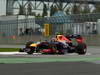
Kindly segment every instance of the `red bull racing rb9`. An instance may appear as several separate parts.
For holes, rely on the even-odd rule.
[[[21,52],[25,52],[29,54],[37,53],[46,54],[59,54],[74,53],[78,53],[80,55],[85,55],[87,51],[87,46],[84,42],[82,36],[78,35],[70,35],[66,36],[62,35],[56,35],[56,36],[50,39],[50,41],[44,40],[46,41],[39,41],[35,43],[32,41],[28,41],[25,46],[25,48],[18,50]]]

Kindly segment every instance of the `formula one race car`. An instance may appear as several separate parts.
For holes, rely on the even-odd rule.
[[[44,41],[35,43],[31,41],[30,41],[26,43],[26,47],[22,49],[18,50],[21,52],[27,52],[29,54],[33,54],[34,52],[38,53],[47,54],[58,54],[73,53],[77,53],[81,55],[84,55],[85,54],[87,50],[87,46],[86,45],[83,41],[83,38],[79,35],[71,35],[64,37],[66,36],[60,35],[56,35],[55,37],[50,40],[52,41],[46,41],[48,40]],[[72,41],[74,38],[74,43]],[[74,44],[75,42],[77,44]]]

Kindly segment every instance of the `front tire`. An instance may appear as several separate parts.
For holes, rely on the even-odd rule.
[[[24,51],[29,54],[33,54],[34,52],[35,51],[30,48],[26,48]]]

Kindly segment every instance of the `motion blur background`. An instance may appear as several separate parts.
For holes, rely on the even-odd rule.
[[[0,44],[24,44],[28,41],[32,40],[33,41],[38,41],[42,40],[49,39],[57,33],[61,33],[65,35],[65,36],[71,34],[79,34],[83,36],[85,41],[88,45],[96,45],[100,46],[100,0],[0,0]],[[48,25],[47,30],[45,26],[45,25]]]

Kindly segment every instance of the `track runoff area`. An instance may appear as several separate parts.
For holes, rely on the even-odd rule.
[[[45,55],[38,53],[34,53],[31,55],[26,54],[28,53],[22,52],[0,52],[0,63],[38,63],[42,62],[40,63],[49,62],[79,62],[80,61],[91,62],[95,63],[100,64],[100,47],[90,46],[89,46],[87,50],[87,53],[84,55],[79,55],[76,53],[67,53],[63,55]]]

